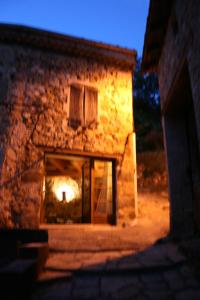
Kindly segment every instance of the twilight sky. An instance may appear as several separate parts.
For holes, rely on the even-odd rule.
[[[149,0],[0,0],[0,22],[5,23],[12,23],[24,25],[28,25],[34,27],[62,33],[93,40],[135,49],[138,51],[138,55],[141,56],[142,52]]]

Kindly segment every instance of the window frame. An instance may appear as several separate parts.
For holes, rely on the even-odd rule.
[[[79,126],[86,127],[93,125],[91,126],[97,127],[98,121],[98,114],[99,108],[98,110],[99,102],[99,92],[98,88],[95,87],[90,85],[76,83],[72,83],[69,85],[68,110],[68,125],[74,129],[77,129]],[[80,125],[78,126],[72,126],[74,125],[69,123],[72,122],[73,124],[73,120],[70,115],[71,94],[71,88],[73,87],[79,89],[82,91],[82,110],[80,116]],[[86,107],[86,90],[93,91],[95,91],[96,95],[96,105],[95,120],[90,123],[87,124]]]

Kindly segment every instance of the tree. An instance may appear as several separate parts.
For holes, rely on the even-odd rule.
[[[156,73],[148,74],[143,75],[141,71],[141,58],[138,58],[137,61],[134,77],[134,96],[135,104],[142,107],[147,109],[159,111],[160,109],[160,98],[159,91],[157,74]]]
[[[137,137],[137,150],[140,152],[150,150],[154,150],[163,148],[162,139],[162,133],[160,113],[160,96],[159,91],[157,73],[147,74],[142,74],[141,69],[141,58],[137,58],[137,62],[134,77],[134,116],[135,126]]]

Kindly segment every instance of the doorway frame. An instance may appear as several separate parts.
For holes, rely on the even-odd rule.
[[[191,166],[191,155],[189,147],[189,137],[188,126],[186,126],[187,121],[185,112],[189,103],[192,107],[193,111],[194,130],[197,131],[197,122],[195,112],[195,104],[193,95],[188,62],[185,56],[175,74],[174,79],[162,108],[162,117],[164,136],[165,151],[168,169],[169,194],[170,196],[170,231],[173,236],[182,237],[192,236],[197,230],[197,225],[195,221],[195,201],[193,186],[193,181],[190,170]],[[197,147],[198,145],[198,138],[197,140]]]
[[[62,158],[67,156],[70,157],[81,157],[86,158],[90,160],[90,220],[90,224],[94,224],[92,218],[92,179],[91,162],[95,160],[102,161],[107,161],[112,163],[112,219],[110,223],[107,223],[111,225],[116,225],[117,223],[117,210],[116,212],[117,206],[117,174],[116,170],[117,162],[117,156],[107,155],[103,155],[95,153],[76,151],[55,152],[46,150],[44,153],[44,176],[43,181],[45,180],[46,172],[45,166],[46,162],[46,157],[51,156],[59,158],[59,157]],[[40,223],[42,223],[42,221],[44,214],[44,209],[43,205],[45,194],[45,189],[43,192],[43,198],[41,202],[40,217]],[[80,224],[84,224],[83,222]]]

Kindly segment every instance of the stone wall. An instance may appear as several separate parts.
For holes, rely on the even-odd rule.
[[[200,42],[198,37],[199,25],[199,20],[200,6],[198,2],[199,1],[176,0],[173,7],[172,12],[170,17],[162,51],[161,57],[160,57],[158,70],[159,74],[159,85],[161,96],[161,103],[162,109],[168,99],[169,95],[182,66],[185,60],[187,60],[190,71],[191,71],[191,67],[195,62],[196,66],[196,73],[198,68],[199,46]],[[190,75],[194,77],[194,73],[190,72]],[[194,85],[193,84],[192,79],[190,84]]]
[[[165,135],[165,149],[167,154],[171,208],[171,229],[175,235],[179,236],[192,235],[195,231],[195,201],[198,205],[199,200],[195,199],[194,181],[199,175],[194,173],[191,158],[191,154],[188,148],[188,141],[190,137],[186,135],[186,126],[189,127],[189,122],[185,118],[184,111],[185,86],[181,81],[183,77],[183,69],[187,67],[189,74],[187,81],[191,87],[191,103],[194,108],[194,121],[197,131],[197,146],[200,147],[200,105],[199,101],[200,89],[200,41],[199,37],[200,25],[200,5],[199,1],[175,0],[170,17],[159,63],[159,84],[161,96],[161,104],[163,115],[163,127]],[[167,103],[169,106],[174,103],[179,104],[173,107],[173,111],[168,112]],[[182,94],[177,92],[181,85],[182,90]]]
[[[121,209],[129,204],[132,208],[131,217],[134,217],[134,185],[133,180],[135,171],[132,142],[133,128],[132,103],[132,72],[87,58],[68,56],[21,46],[12,46],[0,44],[0,103],[1,107],[0,114],[0,170],[1,174],[0,191],[0,226],[32,228],[39,227],[41,202],[43,195],[44,161],[44,153],[50,151],[61,153],[71,150],[83,151],[117,157],[117,207]],[[98,125],[86,127],[79,126],[75,131],[68,124],[69,86],[73,83],[78,83],[98,88]]]

